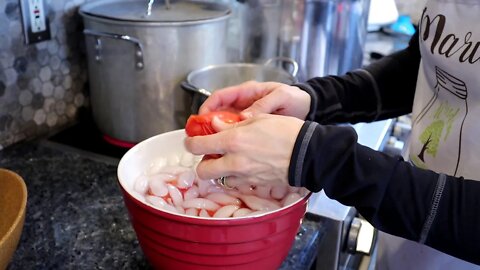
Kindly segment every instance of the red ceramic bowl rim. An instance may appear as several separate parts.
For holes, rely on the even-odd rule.
[[[130,199],[131,200],[144,209],[156,215],[161,215],[167,218],[178,221],[185,222],[185,218],[191,223],[196,224],[223,225],[233,225],[232,222],[236,224],[244,224],[262,221],[270,218],[270,216],[283,211],[286,213],[298,205],[306,202],[313,192],[308,191],[307,194],[296,201],[288,205],[272,211],[253,216],[221,218],[203,217],[192,216],[170,212],[156,207],[147,203],[144,201],[139,199],[134,195],[129,190],[120,179],[120,171],[117,169],[117,180],[124,194],[124,200]],[[117,168],[121,167],[126,157],[133,154],[137,148],[144,144],[146,144],[150,141],[163,134],[178,132],[179,130],[172,131],[160,134],[147,139],[137,144],[126,152],[121,159]],[[211,224],[213,220],[215,223]]]

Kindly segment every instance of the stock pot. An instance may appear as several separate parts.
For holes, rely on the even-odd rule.
[[[85,27],[84,31],[87,51],[90,89],[91,107],[94,120],[100,131],[110,138],[109,142],[135,143],[157,134],[183,127],[187,117],[190,113],[190,96],[180,89],[179,84],[190,71],[209,65],[219,64],[227,62],[226,38],[227,34],[227,20],[231,12],[228,6],[212,2],[190,1],[156,1],[147,12],[148,1],[127,0],[89,2],[81,6],[80,13],[83,18]]]

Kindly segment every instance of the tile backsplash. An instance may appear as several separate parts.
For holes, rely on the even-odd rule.
[[[62,127],[75,120],[79,107],[88,106],[87,73],[84,39],[82,33],[83,27],[81,18],[78,14],[78,8],[86,0],[43,0],[50,24],[51,39],[39,43],[27,45],[24,42],[20,5],[18,0],[0,0],[0,149],[16,142],[45,135],[54,130]]]

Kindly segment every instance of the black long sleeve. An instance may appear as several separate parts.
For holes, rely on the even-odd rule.
[[[389,118],[409,113],[412,109],[413,102],[420,60],[418,32],[411,39],[408,47],[391,55],[385,57],[362,69],[350,72],[342,76],[332,76],[313,78],[304,83],[295,85],[312,94],[312,104],[308,120],[312,120],[323,124],[367,122]]]
[[[301,130],[293,151],[289,172],[290,185],[305,187],[314,192],[324,189],[326,194],[346,205],[355,206],[359,212],[377,228],[388,233],[425,244],[441,251],[476,264],[480,264],[480,189],[480,182],[447,176],[412,166],[400,157],[392,157],[363,146],[357,143],[357,136],[353,128],[346,126],[326,126],[307,121]]]
[[[323,124],[367,122],[389,118],[409,113],[412,109],[420,61],[418,32],[412,38],[407,48],[384,58],[362,69],[350,72],[342,76],[331,76],[312,79],[298,86],[311,94],[312,102],[308,119],[316,122],[307,121],[302,128],[295,144],[289,169],[289,180],[291,185],[305,187],[315,192],[323,189],[328,196],[346,205],[353,206],[377,228],[385,232],[425,244],[443,252],[476,264],[480,264],[480,209],[480,181],[457,178],[414,167],[400,157],[392,157],[359,144],[354,129],[348,126],[331,126]]]

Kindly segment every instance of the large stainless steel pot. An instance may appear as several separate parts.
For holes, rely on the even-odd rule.
[[[367,32],[367,23],[370,0],[294,0],[290,1],[284,0],[284,15],[281,33],[280,55],[288,56],[295,59],[299,62],[301,72],[298,77],[302,81],[316,76],[339,75],[362,66],[363,56],[363,50]]]
[[[296,75],[298,71],[298,64],[292,59],[284,57],[276,57],[268,60],[263,64],[245,63],[231,63],[209,66],[190,72],[185,80],[181,85],[184,90],[192,92],[193,96],[191,108],[192,112],[197,112],[200,106],[211,93],[216,90],[248,81],[253,80],[261,82],[274,81],[289,84],[297,83]],[[280,63],[281,67],[288,63],[288,70],[276,66],[275,63]]]
[[[303,81],[316,76],[338,75],[362,66],[364,45],[367,32],[367,22],[370,4],[370,0],[242,0],[221,0],[232,4],[233,14],[229,27],[229,31],[236,34],[229,36],[229,55],[234,61],[245,62],[261,62],[268,58],[276,56],[286,56],[294,59],[300,64],[299,80]]]
[[[190,97],[180,90],[179,84],[190,71],[209,65],[227,62],[226,38],[227,34],[227,18],[230,14],[230,9],[226,5],[197,1],[168,1],[167,5],[162,1],[155,1],[149,16],[147,12],[147,1],[127,0],[99,1],[87,3],[80,8],[80,13],[84,18],[88,61],[92,113],[98,128],[105,134],[117,140],[128,142],[137,142],[157,134],[183,127],[187,116],[191,113],[189,109]]]
[[[232,16],[229,21],[229,34],[228,39],[229,61],[234,62],[260,63],[272,57],[278,56],[279,36],[280,31],[285,22],[282,16],[282,5],[285,0],[220,0],[226,3],[229,3],[232,9]]]

